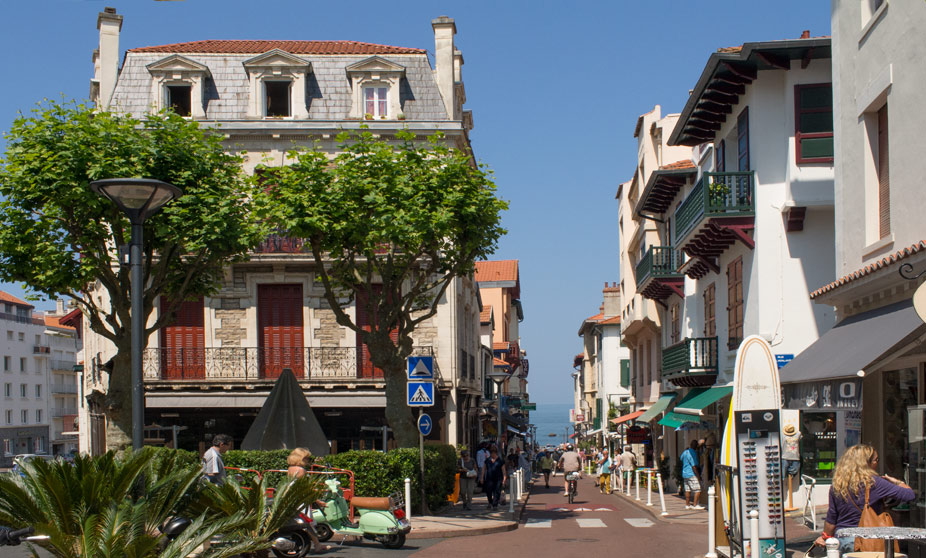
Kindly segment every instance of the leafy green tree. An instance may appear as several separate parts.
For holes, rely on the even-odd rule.
[[[113,451],[98,457],[77,456],[73,464],[62,461],[29,460],[22,467],[23,475],[0,475],[0,523],[18,528],[33,526],[38,534],[50,537],[39,545],[58,558],[186,558],[214,536],[219,535],[231,542],[227,546],[213,547],[200,554],[204,558],[222,558],[269,548],[269,537],[286,521],[295,515],[300,506],[319,493],[311,480],[284,481],[276,488],[277,497],[271,506],[267,505],[262,484],[257,483],[250,492],[231,480],[221,487],[200,484],[200,467],[183,465],[181,457],[168,455],[158,457],[151,447],[137,452],[128,452],[120,458]],[[193,522],[176,540],[168,541],[157,528],[175,514],[193,518]],[[215,495],[221,491],[228,499],[241,503],[256,502],[261,505],[241,505],[230,511],[219,505]]]
[[[332,160],[317,150],[291,152],[292,165],[262,169],[264,183],[273,194],[273,221],[291,236],[308,240],[328,304],[339,324],[356,332],[369,350],[371,363],[384,371],[387,401],[386,416],[400,446],[407,447],[417,444],[417,429],[406,399],[405,359],[412,354],[414,328],[435,315],[452,279],[472,273],[475,260],[491,255],[504,231],[499,213],[507,208],[507,203],[497,198],[490,174],[473,163],[471,156],[448,146],[438,134],[419,144],[411,132],[399,131],[395,145],[375,138],[369,131],[363,131],[352,137],[345,133],[340,136],[341,150]],[[369,327],[357,323],[348,311],[353,301],[367,312]]]
[[[7,149],[0,163],[0,279],[25,284],[30,290],[51,297],[70,296],[79,304],[91,330],[114,343],[116,351],[106,393],[91,394],[107,417],[107,446],[118,449],[129,445],[131,432],[130,339],[130,268],[119,264],[115,247],[129,244],[131,225],[115,204],[91,191],[88,184],[96,179],[139,177],[163,180],[184,189],[184,196],[170,203],[146,222],[143,249],[144,291],[143,316],[148,335],[166,324],[179,301],[217,291],[225,264],[241,259],[266,235],[250,206],[258,201],[263,191],[252,191],[238,156],[227,153],[218,134],[201,130],[197,124],[170,113],[147,116],[145,120],[104,112],[95,112],[85,106],[51,102],[16,120],[6,135]],[[148,321],[159,294],[171,303],[156,321]]]

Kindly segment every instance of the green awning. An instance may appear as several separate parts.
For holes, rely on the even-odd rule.
[[[699,417],[692,415],[682,414],[674,412],[669,412],[657,423],[661,425],[673,428],[678,428],[689,422],[700,423]]]
[[[635,419],[635,423],[648,423],[665,410],[668,406],[675,398],[677,394],[673,393],[664,395],[663,395],[648,409],[641,415]]]
[[[723,398],[732,394],[732,386],[714,386],[691,397],[687,397],[681,402],[679,402],[673,410],[675,413],[694,416],[696,421],[700,415],[702,410],[710,405]]]

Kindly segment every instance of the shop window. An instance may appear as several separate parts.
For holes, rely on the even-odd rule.
[[[824,84],[799,85],[795,86],[795,138],[796,164],[826,162],[833,162],[834,153],[833,134],[833,107],[832,86],[829,82]]]
[[[835,412],[817,412],[803,411],[801,425],[801,451],[802,473],[818,479],[831,479],[837,459],[837,425]]]
[[[290,96],[291,82],[287,81],[264,81],[265,97],[265,115],[269,117],[287,117],[291,116],[291,109]]]
[[[181,116],[187,117],[191,116],[192,104],[192,85],[167,85],[167,105],[172,111]]]

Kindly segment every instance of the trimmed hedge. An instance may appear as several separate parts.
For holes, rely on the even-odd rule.
[[[316,459],[333,467],[353,471],[355,476],[355,491],[358,496],[387,496],[395,492],[404,493],[404,478],[410,478],[412,482],[412,508],[420,511],[419,468],[419,453],[417,448],[401,448],[384,453],[371,450],[354,450]],[[457,456],[456,450],[451,445],[427,445],[424,450],[425,464],[425,476],[424,483],[428,504],[431,509],[437,509],[446,504],[446,495],[453,493]],[[222,455],[225,466],[262,471],[272,469],[287,469],[286,459],[291,450],[251,451],[231,450]]]

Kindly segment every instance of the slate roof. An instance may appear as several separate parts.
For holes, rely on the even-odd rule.
[[[32,308],[35,306],[3,291],[0,291],[0,302],[5,302],[27,307]]]
[[[128,52],[188,53],[237,54],[261,54],[277,48],[295,55],[307,54],[332,54],[336,55],[353,54],[363,55],[386,54],[425,54],[427,50],[352,41],[316,41],[294,40],[202,40],[198,41],[144,47],[128,49]]]
[[[209,41],[128,50],[112,98],[112,108],[142,118],[156,103],[152,86],[152,78],[146,66],[159,61],[173,54],[179,54],[209,68],[209,74],[204,84],[205,120],[230,121],[247,119],[249,81],[243,63],[255,56],[255,51],[232,53],[206,53],[194,50],[190,47]],[[401,49],[405,54],[389,51],[379,53],[371,49],[358,54],[310,54],[292,53],[311,63],[312,71],[307,77],[306,99],[309,120],[347,120],[351,105],[351,92],[346,67],[375,55],[406,68],[405,76],[400,85],[400,102],[407,121],[447,121],[448,117],[425,50]],[[215,41],[219,43],[254,43],[259,45],[281,43],[318,43],[313,41]],[[389,49],[400,48],[371,45]],[[367,43],[349,43],[356,46]],[[178,50],[168,50],[175,45]],[[323,42],[342,44],[347,42]]]
[[[822,287],[810,293],[810,298],[815,298],[845,285],[853,281],[861,278],[892,265],[903,259],[926,249],[926,240],[921,240],[914,244],[879,260]]]
[[[519,277],[518,268],[518,260],[502,260],[498,261],[480,261],[476,262],[475,282],[481,282],[512,281],[518,281]]]

